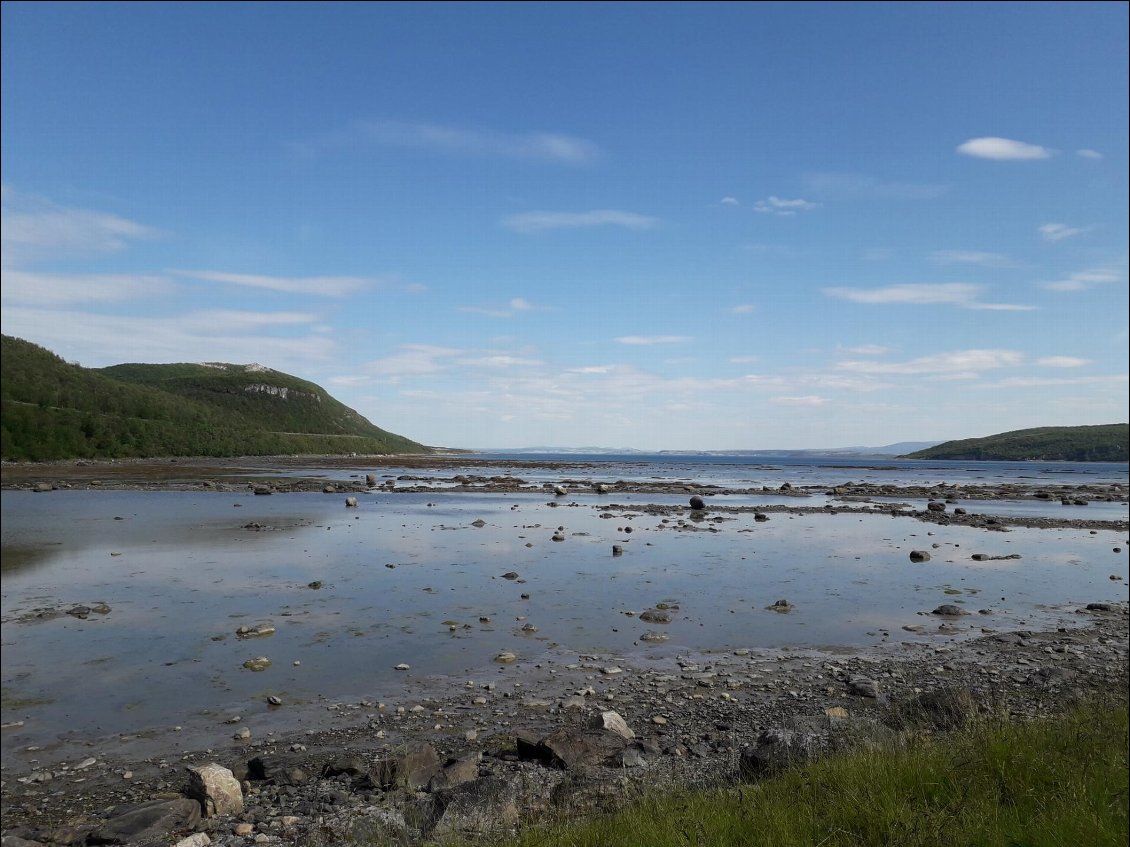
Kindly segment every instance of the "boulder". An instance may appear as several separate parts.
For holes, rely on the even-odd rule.
[[[427,785],[442,769],[443,763],[434,748],[429,744],[423,743],[411,747],[403,754],[397,757],[379,760],[369,770],[369,779],[373,784],[382,788],[400,787],[409,790],[417,790]]]
[[[704,510],[706,507],[703,498],[697,495],[695,495],[690,498],[689,503],[691,509],[697,511]]]
[[[478,836],[510,832],[517,826],[519,818],[518,799],[522,790],[517,778],[487,776],[449,788],[436,791],[422,803],[423,831],[428,838],[448,839],[462,835]]]
[[[909,555],[910,561],[915,562],[923,562],[930,561],[931,557],[929,552],[922,550],[912,550]]]
[[[635,739],[635,735],[621,715],[614,711],[604,711],[592,718],[589,723],[590,728],[611,732],[627,740]]]
[[[86,841],[90,844],[128,844],[150,842],[168,842],[171,833],[192,830],[201,819],[201,804],[189,797],[169,800],[156,800],[134,805],[117,807],[110,812],[109,819],[89,834]]]
[[[243,795],[239,781],[235,779],[232,771],[216,763],[188,767],[189,783],[185,792],[187,796],[200,801],[204,817],[212,817],[218,815],[237,814],[243,810]]]

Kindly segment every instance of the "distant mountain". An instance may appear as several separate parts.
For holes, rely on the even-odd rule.
[[[946,442],[930,448],[910,453],[903,458],[922,459],[953,459],[995,461],[1025,460],[1126,462],[1130,453],[1130,425],[1122,423],[1109,425],[1035,428],[1009,432],[986,437]]]
[[[0,448],[4,459],[37,461],[74,458],[328,454],[366,453],[375,454],[428,452],[428,447],[379,428],[313,383],[260,365],[206,364],[124,364],[98,370],[69,364],[43,347],[3,335],[0,359]]]

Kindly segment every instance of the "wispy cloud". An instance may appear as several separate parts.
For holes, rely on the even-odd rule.
[[[635,230],[646,230],[654,227],[659,223],[658,219],[633,212],[609,209],[602,209],[583,212],[534,211],[505,216],[501,221],[501,226],[519,233],[530,233],[550,230],[588,228],[604,226],[615,226]]]
[[[1024,355],[1018,351],[999,349],[973,349],[938,354],[897,363],[853,360],[839,362],[836,367],[853,373],[901,375],[975,375],[987,370],[1020,366],[1024,360]]]
[[[175,290],[174,284],[165,277],[157,275],[115,274],[60,274],[4,268],[0,273],[0,295],[5,303],[40,306],[59,306],[83,303],[107,303],[135,301],[143,298],[167,295]]]
[[[981,267],[1002,269],[1019,267],[1019,263],[1009,257],[999,253],[979,251],[953,250],[939,250],[931,253],[929,259],[932,263],[941,265],[960,264],[976,265]]]
[[[1004,388],[1039,388],[1063,386],[1115,385],[1126,384],[1130,379],[1130,374],[1116,374],[1112,375],[1086,376],[1057,378],[1043,377],[1014,377],[976,386],[983,389]]]
[[[1048,290],[1063,292],[1077,292],[1084,291],[1099,285],[1123,282],[1126,277],[1124,272],[1108,267],[1099,267],[1071,273],[1063,279],[1050,282],[1042,283],[1042,287]]]
[[[1056,242],[1087,232],[1085,228],[1072,227],[1062,223],[1047,223],[1038,227],[1038,231],[1044,240],[1050,242]]]
[[[1104,158],[1103,154],[1092,149],[1083,148],[1076,151],[1076,152],[1079,157],[1095,160],[1100,160]]]
[[[295,153],[306,157],[339,150],[370,146],[414,149],[449,155],[501,158],[577,166],[593,164],[601,155],[600,147],[592,141],[560,133],[539,131],[518,133],[501,132],[487,129],[450,126],[426,122],[379,120],[358,122],[346,129],[289,145]]]
[[[551,307],[536,305],[521,297],[511,299],[506,307],[463,306],[459,307],[459,311],[490,316],[500,318],[508,318],[520,313],[551,310]]]
[[[449,361],[455,357],[465,355],[465,351],[459,349],[425,344],[407,344],[401,346],[398,351],[388,356],[367,363],[363,369],[370,375],[394,382],[406,377],[416,377],[438,373],[444,369]]]
[[[740,205],[739,200],[732,196],[725,196],[719,201],[721,205],[728,205],[735,206]]]
[[[225,311],[190,312],[171,316],[126,316],[67,310],[5,307],[2,312],[3,332],[31,340],[69,358],[77,353],[83,364],[92,367],[128,361],[163,362],[224,361],[241,363],[262,362],[274,368],[294,373],[309,373],[311,365],[332,362],[340,352],[333,338],[320,333],[297,334],[290,332],[271,334],[266,329],[295,327],[299,322],[297,313],[264,313]]]
[[[922,183],[892,180],[884,180],[870,175],[846,172],[812,172],[804,175],[801,180],[808,190],[822,196],[834,195],[845,196],[867,196],[901,200],[925,200],[934,199],[948,193],[949,185],[934,183]]]
[[[1081,367],[1091,363],[1091,360],[1081,358],[1066,356],[1048,356],[1037,359],[1037,364],[1044,367],[1061,368],[1072,368]]]
[[[653,335],[651,336],[624,336],[615,338],[615,341],[621,344],[628,345],[642,346],[664,344],[674,344],[690,342],[694,339],[690,336],[674,335]]]
[[[890,348],[882,345],[872,344],[868,344],[842,348],[844,352],[856,355],[882,355],[890,351]]]
[[[815,395],[805,395],[803,396],[786,396],[769,398],[768,402],[774,405],[790,407],[815,407],[824,405],[830,402],[830,399]]]
[[[0,261],[6,267],[33,262],[46,257],[57,257],[60,253],[75,254],[108,253],[122,250],[132,241],[157,236],[157,230],[111,213],[60,206],[44,198],[18,192],[4,185],[0,190],[2,209],[0,216]]]
[[[384,280],[374,278],[347,276],[286,277],[202,270],[173,269],[168,272],[178,277],[210,282],[265,289],[278,292],[293,293],[333,297],[344,297],[370,287],[377,287],[383,284]]]
[[[979,300],[983,287],[967,283],[940,283],[936,284],[907,284],[868,289],[840,287],[824,288],[823,293],[827,296],[864,304],[882,305],[895,304],[926,305],[950,305],[961,308],[976,310],[1027,311],[1036,308],[1029,305],[986,303]]]
[[[802,211],[807,211],[819,208],[820,204],[799,198],[795,199],[784,199],[773,195],[765,199],[757,201],[754,205],[754,210],[758,212],[780,216],[791,217]]]
[[[977,137],[965,141],[956,148],[957,152],[971,157],[1001,161],[1026,161],[1047,159],[1052,156],[1052,151],[1042,146],[1000,137]]]
[[[729,311],[734,314],[750,314],[756,311],[756,306],[752,304],[740,304],[730,307]]]

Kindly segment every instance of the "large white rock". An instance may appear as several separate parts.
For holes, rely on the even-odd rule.
[[[241,785],[230,770],[216,763],[210,763],[205,765],[189,767],[189,784],[186,794],[200,802],[205,817],[240,813],[243,809],[243,798]]]
[[[614,711],[605,711],[593,717],[590,723],[591,728],[602,729],[614,733],[625,739],[635,739],[635,734],[627,725],[623,717]]]

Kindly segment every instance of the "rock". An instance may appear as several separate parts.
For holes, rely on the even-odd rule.
[[[512,571],[502,574],[502,578],[509,580],[516,580],[519,578],[519,574],[515,571]]]
[[[793,609],[793,605],[788,602],[787,599],[779,599],[766,608],[778,612],[787,612]]]
[[[1114,604],[1103,602],[1093,602],[1086,605],[1086,609],[1090,611],[1099,611],[1112,612],[1116,610],[1116,606]]]
[[[932,560],[929,551],[920,550],[912,550],[909,555],[910,562],[924,562]]]
[[[115,807],[110,813],[109,819],[90,833],[87,840],[92,844],[127,844],[168,841],[170,833],[192,829],[201,820],[201,806],[198,801],[187,798],[168,800],[155,800],[135,805]]]
[[[969,614],[968,612],[953,604],[944,604],[932,610],[931,614],[942,616],[946,616],[955,617]]]
[[[369,766],[364,760],[356,756],[342,755],[325,764],[322,770],[322,777],[329,778],[342,775],[354,777],[370,772]]]
[[[746,779],[753,779],[778,773],[793,765],[805,763],[816,759],[821,751],[822,744],[818,736],[782,728],[775,728],[762,731],[753,745],[746,747],[741,751],[739,761],[739,774]]]
[[[213,843],[207,833],[203,832],[198,832],[180,840],[175,843],[174,847],[206,847]]]
[[[561,542],[565,541],[565,537],[564,533],[560,531],[556,531],[552,536],[551,540],[555,542]]]
[[[755,522],[764,522],[769,521],[769,516],[763,513],[759,512],[754,512],[754,518]]]
[[[498,653],[494,658],[494,662],[502,664],[510,664],[515,662],[517,658],[516,654],[508,651]]]
[[[648,643],[661,643],[669,640],[669,636],[668,634],[656,631],[647,631],[641,635],[639,640]]]
[[[254,672],[260,672],[265,670],[271,666],[271,660],[264,656],[260,656],[245,661],[242,666],[245,668]]]
[[[850,693],[859,696],[871,698],[878,698],[879,694],[879,688],[877,683],[873,680],[867,677],[854,677],[848,680],[848,686]]]
[[[627,779],[621,775],[584,772],[569,775],[554,787],[550,795],[551,803],[560,809],[567,810],[570,817],[585,816],[612,812],[626,805],[631,797]]]
[[[555,496],[561,497],[567,495],[568,491],[566,487],[562,485],[556,485],[554,489]]]
[[[703,498],[697,495],[693,495],[689,501],[689,505],[692,510],[700,511],[706,508]]]
[[[265,496],[273,494],[273,490],[268,486],[264,485],[255,485],[253,488],[253,494],[257,496]]]
[[[410,670],[410,665],[407,663],[398,663],[393,669],[400,671],[405,671]]]
[[[944,687],[920,693],[893,710],[895,725],[926,726],[945,731],[958,729],[964,726],[977,714],[978,708],[977,702],[971,690],[967,688],[953,687]]]
[[[671,623],[672,617],[669,611],[653,608],[645,611],[638,616],[640,620],[650,623]]]
[[[635,739],[635,733],[630,729],[622,716],[614,711],[605,711],[592,718],[589,722],[589,727],[613,733],[626,740]]]
[[[200,802],[205,817],[240,813],[243,808],[243,798],[241,786],[229,769],[213,762],[205,765],[188,767],[189,783],[185,791],[186,795]]]
[[[519,815],[518,798],[522,795],[519,779],[485,776],[455,787],[434,792],[424,803],[425,831],[428,837],[450,840],[451,836],[500,834],[509,832],[518,825]]]
[[[946,509],[946,505],[944,502],[936,501],[931,501],[927,503],[927,510],[934,512],[944,512]]]
[[[358,508],[358,501],[356,497],[346,497],[345,504],[347,508]]]
[[[449,762],[428,782],[428,791],[433,792],[450,789],[477,779],[479,775],[479,768],[482,758],[482,752],[476,751],[475,752]]]
[[[423,743],[410,747],[403,755],[393,758],[378,760],[368,772],[369,778],[373,784],[382,788],[397,787],[412,791],[420,789],[427,785],[442,770],[443,764],[436,751],[430,744]]]
[[[377,482],[376,476],[372,474],[367,474],[365,480],[366,478],[366,484],[368,487],[372,487],[376,486]]]
[[[486,524],[485,520],[481,519],[476,519],[475,521],[471,522],[471,526],[478,528],[483,528]]]
[[[569,769],[573,769],[598,765],[621,751],[626,745],[626,739],[616,733],[598,729],[577,730],[566,727],[559,729],[542,739],[540,745],[549,755],[540,758],[547,758],[553,766]]]
[[[612,545],[612,556],[621,556],[623,553],[623,547],[620,545]]]

